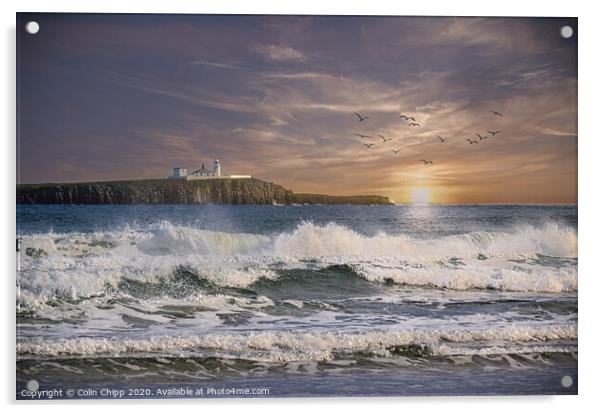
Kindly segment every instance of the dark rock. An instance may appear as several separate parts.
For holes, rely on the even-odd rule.
[[[243,179],[221,178],[223,179],[193,180],[189,181],[169,179],[141,180],[101,182],[48,184],[17,184],[16,199],[17,204],[227,204],[236,205],[240,204],[263,205],[280,204],[284,205],[299,204],[375,204],[385,205],[391,204],[388,198],[380,196],[334,196],[311,194],[296,194],[280,185],[253,178]]]

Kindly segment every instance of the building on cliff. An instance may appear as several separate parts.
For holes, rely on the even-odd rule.
[[[213,163],[212,169],[206,169],[203,163],[200,169],[195,170],[189,174],[187,168],[175,167],[173,168],[172,173],[169,177],[171,179],[198,180],[199,179],[215,179],[226,178],[245,179],[251,178],[251,175],[221,175],[221,162],[217,156]]]

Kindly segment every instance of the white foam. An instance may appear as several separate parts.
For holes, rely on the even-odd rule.
[[[384,356],[391,355],[390,350],[398,346],[415,345],[428,346],[435,355],[449,355],[476,354],[474,349],[469,348],[463,349],[462,345],[478,342],[481,349],[489,348],[489,354],[528,351],[529,347],[521,347],[518,343],[545,342],[551,352],[554,340],[577,340],[577,325],[559,325],[542,327],[515,326],[504,328],[468,330],[459,329],[422,331],[408,330],[367,331],[354,333],[325,331],[301,332],[271,331],[233,334],[212,334],[193,336],[156,336],[148,338],[122,339],[95,338],[55,339],[26,339],[17,343],[17,352],[22,358],[32,354],[37,357],[52,356],[133,356],[145,354],[173,354],[191,352],[198,355],[215,354],[228,358],[240,358],[274,362],[331,360],[337,358],[337,353],[349,354],[363,352]],[[566,345],[557,348],[565,349]],[[451,344],[459,344],[455,348]]]
[[[457,290],[480,289],[491,289],[509,291],[538,292],[556,293],[563,292],[576,292],[578,287],[578,280],[576,268],[550,268],[534,265],[529,266],[516,264],[504,267],[495,267],[489,263],[485,265],[477,261],[461,268],[442,268],[438,266],[427,265],[418,267],[407,266],[403,267],[389,267],[376,263],[352,265],[356,272],[368,280],[381,282],[390,280],[396,283],[417,286],[432,286]]]
[[[515,228],[508,232],[475,232],[426,240],[414,239],[406,235],[389,235],[381,233],[373,237],[367,237],[345,227],[332,223],[322,226],[311,223],[304,223],[292,232],[278,235],[274,247],[274,254],[283,257],[310,258],[328,256],[355,256],[366,258],[389,256],[404,257],[408,259],[424,258],[473,257],[480,255],[514,258],[532,257],[538,254],[559,257],[577,257],[577,234],[573,229],[552,223],[548,223],[541,227],[523,226]]]
[[[415,239],[407,235],[390,235],[382,233],[368,237],[334,223],[322,226],[304,222],[293,231],[269,236],[244,233],[224,233],[162,223],[143,229],[126,228],[121,231],[59,234],[51,233],[24,236],[22,241],[21,264],[18,280],[18,306],[35,307],[54,299],[74,299],[101,294],[110,286],[114,288],[125,278],[154,283],[160,277],[170,277],[176,269],[183,267],[216,284],[225,286],[246,287],[261,278],[275,278],[277,268],[305,268],[310,260],[313,266],[323,267],[334,264],[348,264],[360,275],[371,281],[392,281],[420,286],[434,286],[457,289],[488,288],[507,290],[548,292],[577,291],[577,236],[575,230],[552,223],[540,227],[522,226],[503,232],[476,232],[427,240]],[[571,259],[575,261],[557,268],[536,262],[515,262],[509,260],[534,260],[540,255]],[[462,261],[462,266],[441,265],[451,258]]]

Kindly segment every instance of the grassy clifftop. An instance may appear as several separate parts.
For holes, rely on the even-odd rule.
[[[389,198],[377,196],[334,196],[310,194],[296,194],[280,185],[254,178],[246,179],[225,179],[195,180],[191,181],[164,179],[73,183],[23,184],[17,185],[16,200],[17,204],[227,204],[236,205],[240,204],[259,205],[282,204],[286,205],[295,204],[390,204]]]

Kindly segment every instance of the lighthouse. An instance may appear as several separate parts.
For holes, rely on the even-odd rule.
[[[216,154],[216,158],[213,164],[212,173],[213,171],[213,176],[217,176],[217,177],[221,176],[221,164]]]
[[[188,168],[173,168],[173,173],[167,178],[172,179],[194,180],[207,179],[250,179],[252,175],[222,175],[221,167],[221,163],[217,155],[211,167],[205,168],[205,164],[201,164],[201,168],[188,172]]]

